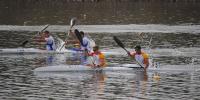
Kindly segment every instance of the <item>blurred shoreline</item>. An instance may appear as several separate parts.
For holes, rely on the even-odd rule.
[[[70,19],[76,16],[79,20],[77,24],[82,25],[93,25],[126,24],[159,24],[176,25],[185,23],[200,24],[200,0],[0,0],[0,25],[40,25],[44,24],[63,25],[69,24]]]

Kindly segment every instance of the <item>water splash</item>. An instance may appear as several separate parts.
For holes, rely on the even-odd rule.
[[[200,60],[200,59],[196,58],[197,57],[192,57],[191,59],[191,63],[189,64],[193,65],[197,64]]]
[[[65,46],[65,42],[60,38],[56,35],[54,35],[56,43],[56,51],[61,51],[65,50],[65,47],[62,46]]]

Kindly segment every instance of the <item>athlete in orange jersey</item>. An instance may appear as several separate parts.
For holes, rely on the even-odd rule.
[[[149,64],[149,58],[148,54],[143,51],[141,51],[141,46],[137,45],[135,48],[135,52],[131,52],[128,54],[132,56],[130,57],[132,57],[139,63],[143,66],[145,70],[148,68]]]
[[[89,66],[94,67],[105,67],[106,65],[105,55],[101,52],[99,50],[99,46],[94,46],[93,49],[94,52],[87,54],[90,56],[92,56],[92,63],[88,64]]]

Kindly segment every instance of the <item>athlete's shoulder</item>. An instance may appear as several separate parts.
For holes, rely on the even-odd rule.
[[[99,58],[105,58],[105,55],[101,52],[99,52]]]
[[[144,58],[149,58],[149,56],[146,52],[142,51],[142,54]]]

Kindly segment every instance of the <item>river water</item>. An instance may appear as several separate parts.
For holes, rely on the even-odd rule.
[[[0,54],[0,99],[5,100],[81,100],[139,100],[198,100],[200,91],[200,76],[199,72],[200,64],[200,25],[199,13],[200,2],[197,0],[167,0],[165,1],[159,0],[76,0],[39,0],[0,0],[0,49],[11,48],[18,48],[23,41],[30,38],[46,24],[50,24],[47,30],[51,31],[54,37],[60,38],[64,40],[67,35],[65,34],[69,28],[69,22],[72,17],[77,17],[78,21],[74,28],[84,31],[89,34],[100,47],[102,51],[116,52],[105,56],[109,67],[125,64],[135,63],[127,55],[125,51],[118,46],[113,39],[113,36],[117,36],[125,45],[128,50],[133,50],[134,46],[138,44],[142,46],[144,51],[149,53],[151,59],[160,67],[167,67],[176,71],[162,71],[152,72],[134,71],[106,72],[102,73],[92,72],[88,73],[72,72],[47,73],[39,74],[34,73],[34,69],[41,67],[49,66],[72,65],[80,63],[72,53],[63,54]],[[43,45],[30,41],[25,48],[44,48]],[[185,66],[189,66],[189,69],[184,70]],[[179,71],[175,69],[182,69],[185,71]]]

